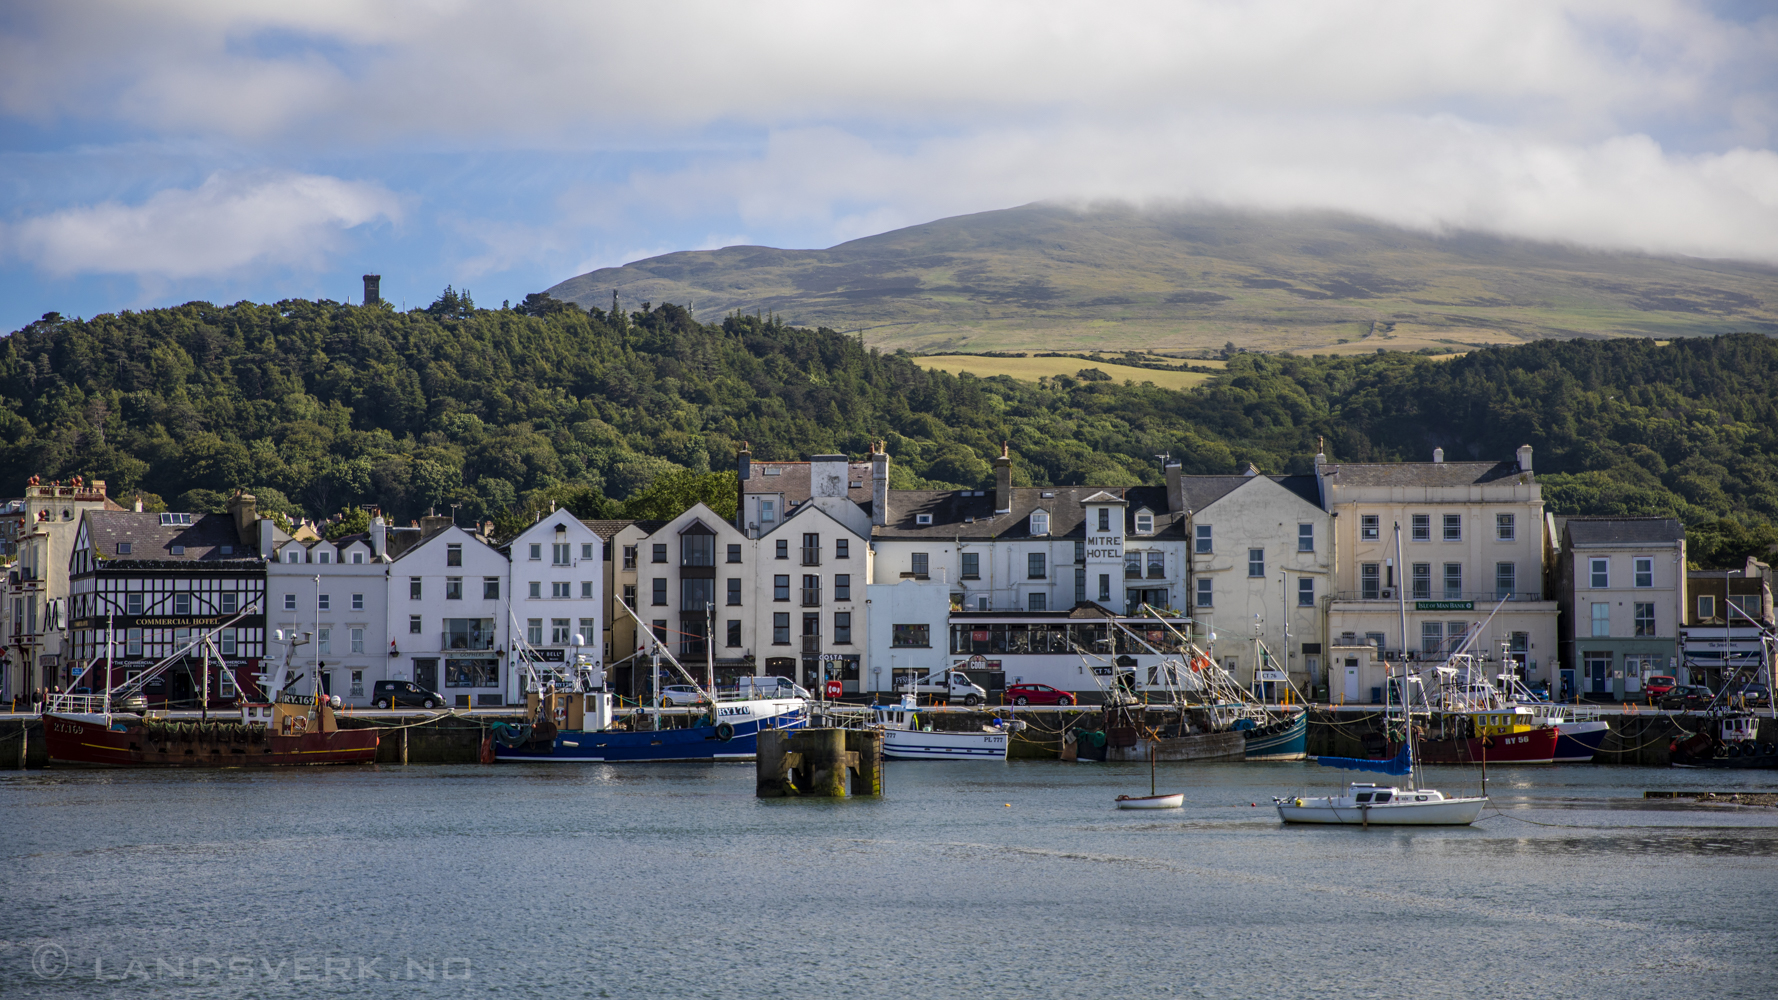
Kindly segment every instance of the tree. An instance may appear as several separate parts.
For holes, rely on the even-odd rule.
[[[735,472],[694,473],[686,469],[658,475],[647,489],[623,504],[623,516],[634,519],[670,520],[701,501],[725,521],[733,521],[738,511],[738,478]]]
[[[354,507],[341,513],[339,517],[328,524],[323,534],[326,539],[333,541],[346,536],[367,532],[370,527],[370,517],[367,511],[360,507]]]

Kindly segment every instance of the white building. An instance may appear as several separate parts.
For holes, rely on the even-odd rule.
[[[36,689],[52,686],[67,688],[74,682],[76,669],[65,646],[67,641],[70,554],[81,515],[87,510],[123,510],[107,498],[105,481],[40,484],[34,476],[23,498],[9,502],[3,514],[5,545],[15,557],[0,589],[0,700],[23,698]]]
[[[1558,519],[1561,547],[1555,575],[1563,646],[1562,678],[1557,693],[1641,700],[1644,681],[1650,675],[1676,676],[1679,665],[1678,639],[1687,604],[1684,526],[1672,518],[1571,517]]]
[[[634,521],[612,536],[614,599],[631,607],[649,626],[640,635],[632,617],[614,604],[606,686],[621,697],[645,700],[651,697],[652,659],[649,632],[693,672],[712,660],[718,685],[731,685],[737,676],[756,673],[755,650],[761,649],[756,628],[760,598],[754,568],[756,543],[701,502],[669,521]],[[710,621],[714,621],[715,647],[706,647]],[[682,682],[667,676],[662,684]]]
[[[760,639],[756,673],[790,677],[811,689],[820,680],[840,680],[845,694],[862,692],[869,669],[865,593],[872,561],[870,515],[849,497],[846,477],[849,465],[845,456],[829,455],[811,459],[813,494],[787,511],[769,531],[762,528],[754,544],[755,635]]]
[[[424,689],[441,692],[452,706],[462,708],[522,703],[522,692],[510,666],[509,622],[511,567],[507,557],[482,536],[455,525],[446,517],[422,518],[420,541],[397,555],[389,565],[387,606],[394,645],[389,670],[391,679],[410,680]]]
[[[504,546],[510,559],[511,589],[509,628],[516,629],[521,654],[546,662],[566,663],[581,655],[592,656],[595,671],[603,668],[604,543],[598,534],[566,510],[556,510],[541,518]],[[520,656],[515,654],[508,662],[519,663]]]
[[[309,642],[296,648],[292,658],[292,672],[320,678],[322,690],[357,708],[371,706],[376,682],[391,678],[391,666],[388,604],[390,592],[386,526],[381,516],[374,518],[369,531],[329,540],[321,538],[296,539],[279,529],[270,518],[258,519],[261,551],[266,553],[267,618],[273,629],[308,634]],[[284,648],[274,645],[270,655],[281,656]]]

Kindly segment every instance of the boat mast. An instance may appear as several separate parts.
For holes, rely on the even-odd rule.
[[[106,665],[104,680],[103,712],[108,718],[111,712],[111,693],[114,662],[114,612],[108,610],[107,616]]]
[[[1406,703],[1407,651],[1407,629],[1405,609],[1405,588],[1398,585],[1402,582],[1398,577],[1397,590],[1403,689],[1403,720],[1405,728],[1404,737],[1409,757],[1409,789],[1417,788],[1416,760],[1411,712]],[[1395,550],[1395,561],[1398,573],[1402,565],[1401,535],[1399,521],[1393,523]],[[1387,714],[1390,684],[1386,684],[1385,697]],[[1390,673],[1385,659],[1385,674],[1387,683]]]

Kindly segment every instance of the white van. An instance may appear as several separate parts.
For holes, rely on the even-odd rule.
[[[932,672],[914,682],[911,690],[917,695],[929,696],[935,700],[959,701],[968,706],[984,704],[987,698],[986,690],[975,684],[960,670],[947,669]],[[905,694],[909,689],[906,677],[897,681],[896,691]]]

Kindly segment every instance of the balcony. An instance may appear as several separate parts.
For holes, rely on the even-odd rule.
[[[800,550],[802,566],[820,566],[820,549],[805,547]]]
[[[1407,602],[1424,601],[1444,602],[1449,601],[1473,601],[1477,608],[1490,607],[1505,598],[1511,603],[1533,603],[1554,599],[1544,597],[1541,592],[1513,593],[1510,597],[1491,591],[1482,592],[1464,591],[1452,597],[1436,587],[1429,596],[1415,597],[1411,591],[1406,596]],[[1374,592],[1359,590],[1338,591],[1333,594],[1333,600],[1345,602],[1374,601],[1396,603],[1402,598],[1398,588],[1380,587]]]
[[[801,642],[802,652],[809,654],[817,654],[821,652],[820,643],[820,637],[817,635],[806,635],[801,637]]]

